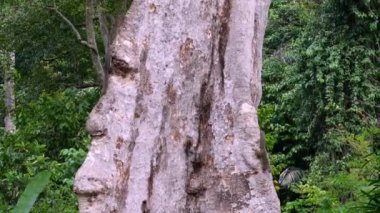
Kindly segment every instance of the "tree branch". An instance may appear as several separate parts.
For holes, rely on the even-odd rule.
[[[98,50],[96,42],[94,23],[93,21],[94,17],[94,0],[86,0],[86,28],[87,40],[83,40],[79,32],[72,22],[64,15],[59,11],[55,3],[55,1],[53,1],[54,6],[49,8],[59,15],[64,21],[66,23],[67,23],[74,33],[76,37],[80,42],[82,44],[89,48],[91,50],[90,53],[93,64],[94,67],[98,77],[98,81],[102,83],[103,83],[104,79],[104,69],[101,61],[101,57]]]
[[[79,89],[83,89],[97,87],[98,87],[102,86],[97,83],[91,82],[93,83],[89,82],[91,83],[87,83],[73,84],[62,84],[62,86],[67,87],[73,87]]]
[[[66,24],[68,24],[70,28],[71,28],[74,33],[76,37],[80,42],[82,44],[89,48],[93,51],[97,53],[98,53],[97,49],[93,46],[88,43],[87,41],[83,40],[79,32],[72,22],[64,15],[55,7],[51,7],[48,9],[50,9],[57,13],[63,20]]]

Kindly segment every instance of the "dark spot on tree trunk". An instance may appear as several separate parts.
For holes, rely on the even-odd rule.
[[[194,150],[192,150],[193,142],[191,138],[187,138],[185,142],[185,149],[184,147],[186,157],[189,158],[190,156],[194,154]]]
[[[141,205],[141,209],[142,213],[150,213],[150,211],[148,207],[147,202],[148,201],[144,200]]]
[[[173,82],[172,83],[171,81],[167,87],[166,91],[169,104],[174,104],[176,101],[177,93],[175,88],[173,84]]]
[[[135,68],[130,67],[130,65],[123,60],[119,59],[113,57],[112,60],[110,71],[110,75],[114,75],[123,77],[124,78],[130,75],[132,80],[134,78],[134,74],[138,72],[139,71]]]
[[[194,46],[193,41],[191,38],[186,38],[185,42],[180,46],[180,60],[181,64],[186,64],[189,60],[193,53]]]
[[[121,138],[120,135],[117,139],[116,144],[116,149],[120,149],[122,145],[124,142],[123,138]]]

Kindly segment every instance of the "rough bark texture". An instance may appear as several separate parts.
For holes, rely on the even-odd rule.
[[[78,195],[81,212],[248,212],[280,212],[279,201],[273,186],[271,174],[260,134],[256,110],[261,99],[261,52],[269,4],[269,0],[159,0],[151,1],[135,0],[132,5],[113,43],[112,52],[112,60],[107,90],[93,110],[87,123],[87,128],[93,139],[87,158],[77,174],[74,189]]]
[[[0,53],[0,54],[4,54],[5,61],[4,59],[4,63],[7,65],[3,66],[4,70],[4,78],[5,104],[5,116],[4,120],[5,128],[6,131],[12,133],[16,131],[16,126],[14,121],[15,101],[14,80],[13,72],[15,64],[15,54],[11,52],[2,52],[4,53]]]

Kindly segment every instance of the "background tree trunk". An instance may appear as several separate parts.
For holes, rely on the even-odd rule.
[[[94,68],[97,74],[98,80],[102,85],[105,80],[105,75],[104,70],[99,53],[99,52],[96,41],[95,33],[95,29],[93,20],[95,16],[95,10],[96,0],[86,0],[86,27],[87,41],[90,46],[91,46],[90,53]]]
[[[81,212],[280,212],[279,201],[275,192],[264,146],[260,133],[256,111],[261,97],[261,52],[269,4],[269,0],[232,1],[234,0],[204,1],[185,0],[179,1],[158,0],[154,1],[134,1],[113,43],[111,55],[112,60],[107,90],[93,110],[87,123],[87,128],[93,139],[87,158],[77,174],[74,189],[78,195]]]
[[[14,85],[15,87],[14,78],[14,72],[13,74],[15,63],[15,55],[13,52],[9,52],[3,51],[5,52],[0,52],[4,56],[4,60],[3,61],[5,65],[3,66],[4,72],[4,81],[5,101],[4,99],[5,107],[5,116],[4,120],[5,128],[6,131],[12,133],[16,131],[16,127],[14,119],[15,107],[15,96]]]

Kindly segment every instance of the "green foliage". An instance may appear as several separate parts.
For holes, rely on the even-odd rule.
[[[328,192],[319,188],[319,187],[307,184],[302,185],[298,185],[293,188],[294,191],[301,195],[301,197],[294,201],[286,203],[288,204],[281,210],[286,213],[291,212],[343,212],[338,210],[338,201],[333,198]]]
[[[90,138],[84,129],[85,119],[99,97],[100,92],[95,83],[95,73],[92,65],[88,48],[81,44],[71,29],[51,7],[55,6],[72,22],[83,38],[86,38],[85,25],[85,2],[78,0],[35,0],[31,1],[17,0],[0,1],[0,51],[14,52],[16,56],[16,116],[17,132],[10,135],[0,128],[0,212],[10,212],[29,180],[41,170],[49,170],[51,174],[51,180],[34,205],[32,212],[54,212],[58,210],[64,212],[77,212],[77,204],[76,197],[72,191],[74,174],[84,159]],[[107,10],[107,18],[111,21],[118,12],[117,1],[102,1],[102,9]],[[4,66],[8,66],[7,59],[0,57],[0,80],[3,81]],[[4,103],[0,101],[0,115],[3,119],[5,110]],[[102,47],[100,34],[96,34],[99,46]],[[4,97],[4,91],[1,84],[0,97]],[[127,8],[131,1],[125,1]],[[1,118],[0,127],[4,124]]]
[[[86,92],[71,89],[62,91],[54,92],[49,94],[45,93],[41,94],[37,100],[30,102],[17,110],[17,125],[24,127],[19,131],[25,135],[26,140],[30,141],[39,140],[39,143],[44,144],[48,151],[47,155],[51,158],[56,158],[60,152],[53,147],[70,148],[70,147],[83,148],[83,144],[78,143],[78,141],[82,141],[88,137],[83,128],[88,113],[98,97],[98,91]]]
[[[376,187],[369,185],[371,178],[378,178],[380,174],[379,171],[374,171],[373,168],[376,167],[378,162],[375,160],[373,155],[359,156],[348,162],[348,171],[339,171],[329,174],[315,174],[309,175],[319,175],[319,181],[317,185],[310,176],[307,183],[294,185],[290,188],[295,193],[299,194],[299,198],[286,204],[283,208],[284,212],[354,212],[372,209],[373,210],[375,205],[379,205],[376,202]],[[368,195],[368,197],[362,195],[363,193]]]
[[[84,130],[84,125],[86,117],[100,94],[98,90],[79,91],[81,90],[68,89],[68,90],[46,93],[42,94],[38,99],[23,106],[18,105],[17,121],[18,131],[14,134],[0,134],[0,166],[1,170],[0,177],[0,188],[3,189],[0,193],[1,203],[6,203],[4,211],[14,205],[21,192],[21,190],[32,176],[33,176],[39,171],[48,169],[52,173],[51,182],[36,204],[36,212],[47,212],[51,211],[51,206],[61,206],[63,209],[75,211],[76,199],[72,191],[73,177],[76,171],[79,167],[84,159],[87,145],[91,139]],[[71,205],[70,209],[64,206]]]
[[[261,117],[261,126],[274,142],[271,148],[271,160],[274,176],[278,177],[286,168],[295,167],[308,171],[305,181],[289,188],[281,188],[280,193],[284,212],[353,212],[364,203],[370,208],[378,201],[369,194],[363,195],[376,185],[371,185],[379,179],[379,172],[374,170],[377,162],[371,153],[378,151],[380,104],[380,51],[378,14],[380,14],[380,2],[375,0],[351,1],[332,0],[320,1],[307,0],[301,1],[273,0],[266,38],[266,56],[263,69],[264,97],[262,108],[264,113]]]
[[[60,156],[62,159],[61,163],[56,162],[51,162],[51,168],[53,172],[52,181],[54,182],[49,187],[44,193],[44,195],[35,205],[32,212],[38,213],[41,212],[55,212],[55,209],[50,208],[53,206],[57,209],[61,209],[65,213],[70,213],[77,212],[77,199],[73,191],[73,185],[74,175],[77,170],[83,162],[86,155],[86,151],[79,149],[69,148],[71,149],[63,149],[60,154]]]
[[[287,49],[292,42],[303,32],[303,28],[313,16],[314,11],[313,9],[317,4],[313,1],[297,0],[293,1],[287,0],[273,0],[271,5],[271,9],[269,13],[269,24],[267,27],[266,32],[265,45],[264,52],[269,55],[272,54],[276,55],[283,60],[282,50]]]
[[[43,172],[39,172],[36,176],[31,179],[23,193],[21,195],[15,207],[12,212],[15,213],[26,213],[30,212],[31,209],[38,196],[42,191],[44,187],[48,184],[51,174],[49,171],[41,171]]]
[[[380,210],[380,177],[379,179],[380,171],[380,153],[376,153],[375,159],[376,157],[376,163],[374,167],[377,174],[377,177],[375,176],[370,180],[369,189],[361,191],[367,199],[368,197],[368,201],[361,206],[361,210],[363,210],[366,212],[372,213],[379,212]]]
[[[32,1],[6,1],[0,3],[0,49],[16,52],[16,67],[22,76],[18,81],[16,85],[18,90],[28,89],[28,100],[37,98],[40,93],[47,90],[55,90],[93,82],[95,75],[93,71],[88,49],[78,41],[72,31],[51,8],[54,1],[64,15],[65,14],[85,37],[83,25],[84,21],[85,7],[83,1],[75,0],[71,1],[63,0],[57,1],[36,0]]]
[[[75,0],[35,0],[31,1],[19,0],[5,0],[0,2],[0,51],[15,53],[16,62],[15,66],[16,94],[16,119],[17,131],[13,134],[6,133],[4,129],[0,129],[0,212],[10,212],[29,180],[41,170],[49,170],[51,174],[51,181],[39,197],[31,212],[56,212],[58,208],[60,212],[77,212],[77,204],[76,197],[72,191],[74,174],[84,160],[90,138],[84,129],[86,119],[90,111],[99,97],[100,92],[96,85],[95,74],[88,48],[79,41],[68,24],[54,11],[53,7],[58,9],[75,26],[82,38],[86,39],[85,18],[85,1]],[[123,17],[126,9],[130,6],[131,1],[101,1],[100,10],[104,12],[109,26],[113,25],[119,16]],[[2,83],[4,69],[9,67],[9,60],[0,55],[0,79]],[[96,36],[100,54],[104,53],[100,30],[96,28]],[[0,102],[0,118],[4,117],[5,109],[4,102]],[[4,98],[4,91],[0,83],[0,98]],[[3,126],[3,119],[1,119],[0,126]]]

